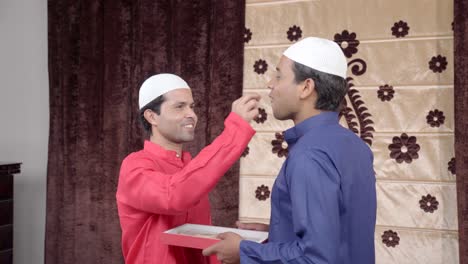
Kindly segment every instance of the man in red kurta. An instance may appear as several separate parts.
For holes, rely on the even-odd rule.
[[[232,111],[225,121],[225,129],[213,142],[192,159],[189,153],[182,151],[183,143],[193,140],[197,117],[194,111],[191,91],[186,82],[176,75],[168,74],[160,74],[151,77],[145,81],[140,89],[139,100],[141,118],[145,128],[151,135],[149,140],[145,141],[143,150],[129,154],[122,163],[116,197],[122,233],[122,249],[126,264],[147,264],[151,263],[172,264],[200,264],[209,263],[208,258],[202,256],[201,250],[164,245],[160,240],[160,234],[164,231],[186,223],[211,224],[210,210],[208,193],[222,176],[238,159],[255,132],[248,123],[258,114],[257,105],[259,95],[242,96],[232,104]]]

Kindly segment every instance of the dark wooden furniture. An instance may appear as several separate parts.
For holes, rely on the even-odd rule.
[[[20,163],[10,162],[0,162],[0,263],[5,264],[13,264],[13,174],[20,173]]]

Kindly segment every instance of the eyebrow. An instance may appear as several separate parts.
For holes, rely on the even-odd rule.
[[[181,104],[184,105],[190,105],[195,104],[195,102],[181,101],[176,101],[172,104],[177,105]]]

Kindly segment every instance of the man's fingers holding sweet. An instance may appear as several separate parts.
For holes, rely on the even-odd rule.
[[[250,110],[247,114],[250,119],[253,119],[259,115],[259,112],[257,108]]]
[[[253,100],[248,101],[245,105],[247,109],[247,110],[251,110],[258,107],[258,101],[251,99]]]

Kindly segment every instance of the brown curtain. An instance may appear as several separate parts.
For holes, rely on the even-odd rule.
[[[46,244],[45,263],[121,263],[120,230],[115,201],[115,194],[120,163],[127,154],[142,147],[143,135],[137,119],[137,108],[138,88],[144,79],[156,73],[169,72],[182,76],[192,87],[199,117],[196,139],[188,148],[194,154],[211,141],[222,131],[224,118],[229,112],[232,101],[242,94],[243,43],[245,1],[231,0],[220,1],[148,0],[135,1],[115,0],[111,1],[96,0],[71,1],[67,0],[48,0],[50,104],[50,130],[47,191]],[[232,225],[237,218],[238,198],[238,166],[236,165],[220,182],[211,197],[215,225]]]
[[[455,149],[456,165],[457,187],[458,211],[459,233],[460,263],[464,264],[468,263],[468,151],[468,59],[468,18],[465,13],[468,9],[468,0],[454,0],[454,30],[455,74],[454,78],[455,108]]]

